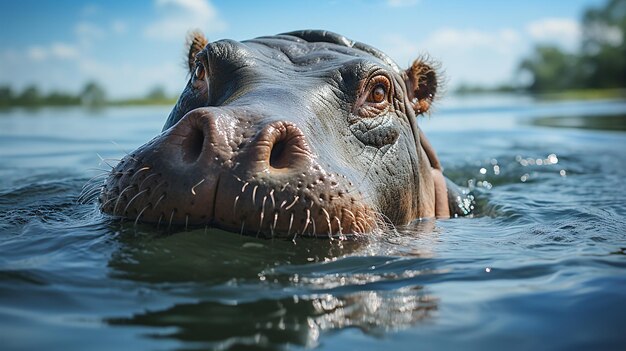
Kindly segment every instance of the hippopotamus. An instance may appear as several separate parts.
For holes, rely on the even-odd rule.
[[[437,155],[417,124],[417,117],[429,112],[439,84],[437,73],[428,62],[417,58],[408,69],[402,69],[384,53],[370,46],[328,31],[304,30],[242,41],[226,40],[210,42],[199,32],[192,33],[188,42],[187,62],[190,75],[188,82],[166,121],[161,134],[125,157],[113,168],[101,189],[99,205],[103,213],[139,222],[160,225],[208,226],[234,232],[266,236],[332,236],[350,233],[370,233],[384,225],[404,225],[418,219],[450,217],[466,213],[457,190],[444,176]]]

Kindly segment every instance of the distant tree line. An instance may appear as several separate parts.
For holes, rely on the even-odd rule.
[[[33,85],[28,86],[19,93],[14,92],[12,88],[8,86],[0,86],[0,107],[7,107],[18,106],[27,107],[50,106],[61,106],[82,105],[95,107],[104,105],[108,102],[105,90],[97,82],[87,82],[78,94],[72,94],[64,92],[54,91],[44,95],[37,86]]]
[[[44,95],[35,85],[28,86],[21,91],[16,92],[9,86],[0,86],[0,108],[15,107],[68,106],[74,106],[101,107],[107,105],[153,104],[164,103],[171,103],[173,99],[168,97],[163,87],[157,86],[150,90],[145,96],[141,98],[111,101],[113,100],[108,99],[106,91],[101,85],[93,81],[86,83],[82,89],[76,94],[73,94],[65,92],[53,91]]]
[[[461,84],[456,88],[455,92],[458,94],[465,94],[488,93],[495,93],[493,92],[502,93],[510,93],[522,90],[524,89],[520,87],[512,84],[502,84],[494,87],[490,86],[473,85],[465,84]]]
[[[568,53],[553,45],[538,45],[530,56],[522,60],[519,66],[519,71],[530,74],[531,82],[524,88],[531,92],[547,92],[570,89],[605,89],[626,88],[626,0],[609,0],[603,7],[586,9],[582,18],[582,39],[579,52],[575,53]]]

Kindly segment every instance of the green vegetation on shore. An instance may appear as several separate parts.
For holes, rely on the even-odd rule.
[[[533,92],[523,88],[504,87],[506,88],[498,87],[493,88],[477,86],[461,86],[452,93],[460,96],[467,95],[496,94],[520,94],[530,96],[539,100],[614,100],[618,99],[622,100],[626,100],[626,88],[606,89],[568,89],[555,91]]]
[[[589,8],[582,15],[582,37],[578,51],[573,53],[565,52],[556,46],[542,44],[535,47],[532,54],[521,60],[518,66],[518,73],[529,77],[529,83],[522,85],[505,85],[496,87],[462,86],[455,92],[460,94],[479,93],[520,92],[547,99],[582,99],[605,98],[624,98],[626,87],[626,0],[608,0],[604,6]]]
[[[76,94],[54,91],[47,94],[42,94],[36,86],[29,86],[17,94],[8,86],[0,86],[0,108],[17,107],[25,107],[34,108],[48,106],[83,106],[93,108],[108,106],[154,105],[171,105],[175,103],[177,98],[168,96],[162,87],[154,87],[145,97],[125,99],[109,99],[105,90],[97,83],[92,81],[87,83],[80,92]]]
[[[121,106],[146,105],[172,105],[176,103],[177,97],[168,96],[163,88],[159,86],[152,89],[147,95],[141,98],[135,98],[116,100],[110,101],[108,105]]]
[[[626,99],[626,89],[570,89],[566,90],[533,94],[537,99],[544,100],[596,100],[619,99]]]

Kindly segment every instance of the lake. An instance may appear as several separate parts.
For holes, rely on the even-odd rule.
[[[416,222],[387,233],[341,241],[299,238],[296,242],[282,239],[258,239],[208,228],[165,234],[152,226],[114,220],[100,214],[93,196],[78,202],[81,191],[119,158],[159,133],[169,111],[168,107],[125,107],[90,110],[79,108],[20,109],[0,111],[0,345],[4,350],[217,349],[423,350],[444,349],[483,350],[618,350],[626,344],[626,127],[626,100],[548,102],[513,96],[449,97],[438,104],[430,117],[420,117],[420,124],[438,152],[448,178],[472,191],[478,200],[475,218]]]

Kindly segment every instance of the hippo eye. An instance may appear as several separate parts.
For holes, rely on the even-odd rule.
[[[388,98],[389,92],[391,87],[391,83],[387,77],[383,75],[379,75],[372,78],[368,84],[369,88],[369,92],[366,100],[370,103],[376,104],[380,104],[385,102]]]
[[[393,87],[389,78],[383,74],[375,75],[367,81],[362,89],[358,99],[355,105],[355,111],[359,116],[369,118],[377,116],[384,113],[391,107],[391,98],[393,95]]]
[[[196,80],[203,80],[205,76],[205,70],[204,66],[200,63],[196,63],[196,68],[194,72],[194,76]]]
[[[375,86],[373,90],[371,91],[369,99],[368,99],[370,102],[379,103],[383,102],[386,98],[387,94],[385,87],[381,84],[380,84],[376,86]]]

